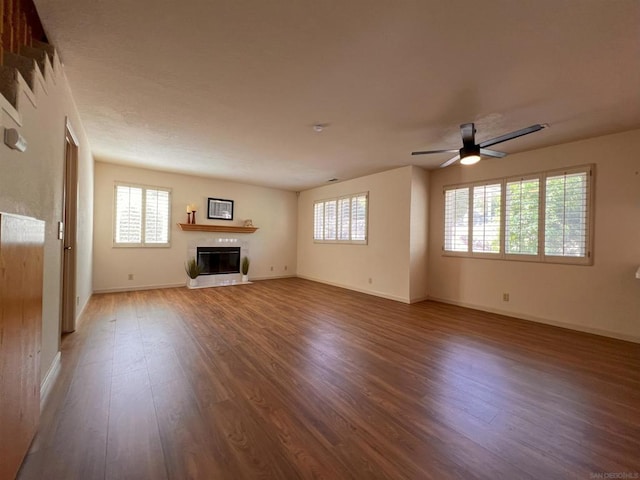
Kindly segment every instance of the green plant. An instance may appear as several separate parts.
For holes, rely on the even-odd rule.
[[[198,277],[203,271],[203,266],[197,262],[195,258],[192,258],[185,263],[185,270],[190,279],[194,279]]]
[[[242,260],[241,270],[243,275],[247,275],[249,270],[250,262],[249,258],[245,256]]]

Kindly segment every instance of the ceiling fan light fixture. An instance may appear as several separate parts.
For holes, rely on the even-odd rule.
[[[464,165],[472,165],[477,163],[481,160],[480,151],[480,146],[473,144],[469,145],[465,144],[459,151],[460,163]]]
[[[486,148],[500,143],[533,133],[548,127],[548,124],[537,124],[490,139],[480,143],[476,143],[475,136],[476,131],[473,123],[460,124],[460,131],[463,143],[463,147],[458,150],[459,154],[451,158],[440,165],[440,169],[453,164],[458,161],[464,165],[472,165],[481,161],[481,154],[485,157],[502,158],[506,156],[506,153]],[[439,154],[447,152],[455,152],[455,150],[430,150],[426,151],[414,151],[411,155],[435,154]]]
[[[481,159],[480,155],[474,154],[470,154],[463,158],[461,158],[460,163],[464,165],[472,165],[478,163]]]

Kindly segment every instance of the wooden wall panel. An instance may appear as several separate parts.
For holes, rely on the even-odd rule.
[[[40,412],[40,357],[42,310],[44,236],[44,222],[30,218],[0,213],[0,459],[0,479],[14,479],[37,429]]]

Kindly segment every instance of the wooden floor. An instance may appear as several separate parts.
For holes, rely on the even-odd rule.
[[[251,479],[255,478],[398,479],[588,479],[614,472],[640,473],[640,345],[618,341],[432,302],[408,305],[298,279],[281,279],[225,288],[190,290],[185,288],[97,295],[92,298],[79,329],[63,341],[61,373],[46,404],[39,433],[21,471],[19,479]]]

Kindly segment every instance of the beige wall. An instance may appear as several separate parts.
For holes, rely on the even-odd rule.
[[[426,257],[411,248],[424,248],[424,240],[412,239],[412,231],[418,235],[426,229],[426,214],[424,209],[416,210],[412,217],[412,186],[416,184],[416,197],[425,196],[427,174],[419,168],[408,166],[343,182],[332,184],[301,192],[298,204],[298,276],[404,302],[410,302],[415,293],[410,289],[412,274],[411,261],[421,262],[416,271],[426,267]],[[358,193],[369,191],[368,230],[368,245],[313,243],[313,203],[317,200]],[[426,291],[426,280],[420,281],[420,273],[415,272],[417,297],[423,296]],[[411,229],[411,221],[421,219],[424,225]]]
[[[428,237],[429,173],[420,167],[413,167],[411,181],[410,239],[410,299],[411,303],[427,299],[428,294]]]
[[[640,340],[640,281],[633,276],[640,263],[640,131],[636,130],[509,156],[504,159],[486,160],[473,167],[452,167],[431,172],[429,258],[429,294],[432,298],[520,317],[623,338]],[[442,189],[444,185],[534,172],[589,163],[596,164],[595,189],[595,220],[594,265],[578,266],[450,257],[442,256],[443,216],[443,200]],[[503,292],[510,292],[510,302],[502,302]]]
[[[248,244],[251,263],[249,277],[254,280],[296,275],[296,238],[297,200],[294,192],[254,186],[218,180],[130,167],[96,161],[95,173],[94,292],[184,285],[186,280],[184,265],[190,245],[200,239],[204,243],[216,238],[235,238]],[[113,225],[114,185],[115,181],[172,188],[171,248],[113,248]],[[254,226],[260,227],[255,234],[241,234],[186,232],[180,230],[176,223],[186,223],[186,206],[189,202],[198,204],[197,222],[226,225],[241,225],[245,219],[252,219]],[[207,220],[205,208],[208,197],[222,198],[234,200],[234,222]],[[134,275],[134,280],[127,280],[130,273]]]
[[[62,221],[65,122],[67,116],[79,140],[79,193],[77,247],[77,278],[78,314],[91,296],[93,184],[93,162],[89,145],[73,101],[66,78],[56,58],[53,70],[47,68],[44,78],[39,76],[32,95],[23,82],[17,111],[0,96],[1,128],[17,128],[28,143],[27,151],[21,153],[10,149],[2,143],[0,147],[0,210],[42,219],[46,222],[45,243],[43,317],[41,364],[41,374],[45,376],[59,350],[60,330],[61,262],[62,243],[57,237],[57,222]]]

